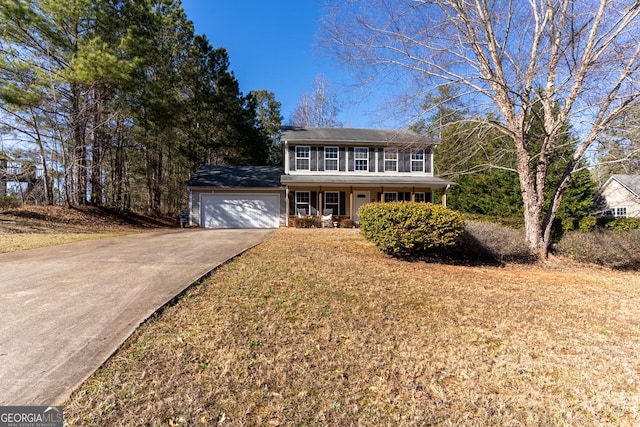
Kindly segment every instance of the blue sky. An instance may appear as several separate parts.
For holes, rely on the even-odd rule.
[[[226,48],[229,52],[231,67],[245,94],[252,90],[265,89],[274,93],[282,106],[282,113],[287,123],[302,94],[310,91],[317,73],[323,74],[343,103],[340,119],[346,127],[377,127],[368,111],[373,108],[364,92],[353,88],[354,80],[351,75],[345,72],[319,48],[316,38],[319,22],[322,16],[322,8],[320,0],[181,0],[187,16],[194,24],[196,33],[206,35],[213,46]]]

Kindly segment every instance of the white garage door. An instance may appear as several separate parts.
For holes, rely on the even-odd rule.
[[[280,197],[276,194],[249,195],[245,194],[222,194],[220,195],[203,195],[201,201],[201,223],[206,228],[278,228],[280,224]]]

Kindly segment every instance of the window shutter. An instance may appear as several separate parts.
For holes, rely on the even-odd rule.
[[[318,147],[318,158],[317,171],[324,171],[325,157],[324,147]]]
[[[314,191],[311,191],[310,194],[310,203],[312,210],[311,214],[313,215],[317,214],[318,202],[318,192]],[[315,209],[315,213],[314,211]]]
[[[425,149],[425,173],[431,173],[432,171],[432,152],[431,148],[427,148],[429,149]]]
[[[346,193],[344,192],[340,192],[339,195],[339,204],[340,202],[339,215],[341,216],[345,216],[346,214]]]
[[[318,170],[317,159],[317,147],[312,146],[311,148],[310,146],[310,171],[316,171]]]
[[[355,162],[354,155],[354,151],[353,147],[349,147],[348,150],[348,156],[349,160],[348,165],[348,171],[354,171],[354,166]]]
[[[411,171],[411,167],[410,163],[411,159],[411,153],[407,151],[402,151],[398,153],[398,168],[399,172],[409,172]]]
[[[346,160],[345,147],[340,147],[339,150],[339,171],[345,171],[346,164]]]
[[[384,163],[384,150],[382,149],[376,149],[378,153],[378,171],[381,172],[385,172]]]
[[[376,202],[378,202],[382,201],[382,194],[383,193],[379,192],[378,191],[377,196]]]
[[[368,162],[369,166],[369,172],[375,172],[375,149],[369,148],[368,152],[369,160]]]
[[[290,215],[294,215],[296,214],[295,205],[295,192],[290,192],[289,195],[289,213]]]
[[[296,169],[296,157],[295,146],[289,146],[288,152],[289,160],[289,167],[291,171],[295,171]]]

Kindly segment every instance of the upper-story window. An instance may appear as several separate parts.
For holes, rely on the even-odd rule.
[[[411,154],[411,171],[414,172],[422,172],[424,171],[425,155],[425,151],[423,150],[416,150],[418,151],[413,151]]]
[[[325,156],[325,160],[324,171],[338,171],[338,161],[339,151],[338,147],[325,147],[324,150]]]
[[[306,146],[295,146],[296,160],[296,170],[310,170],[310,147]]]
[[[389,171],[398,172],[398,150],[395,148],[384,148],[384,171]]]
[[[354,151],[355,167],[354,166],[355,171],[368,171],[369,169],[368,165],[369,155],[368,148],[355,147]]]

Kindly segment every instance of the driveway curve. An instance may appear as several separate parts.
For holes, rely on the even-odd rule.
[[[62,403],[70,393],[110,357],[143,321],[181,292],[226,261],[265,240],[274,230],[215,230],[190,229],[138,234],[10,253],[0,255],[0,405],[52,405]]]

